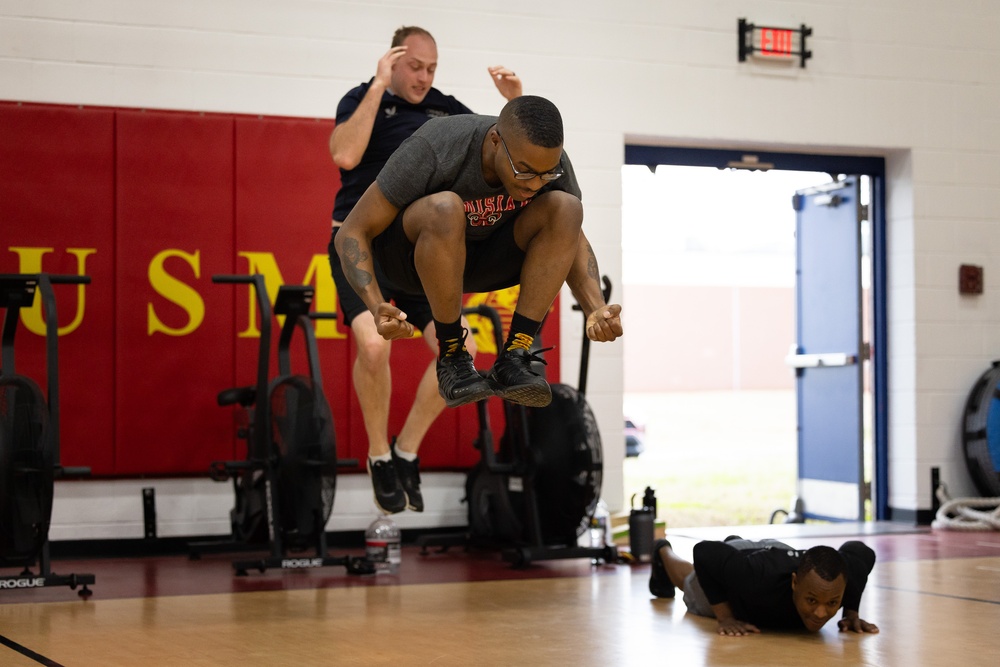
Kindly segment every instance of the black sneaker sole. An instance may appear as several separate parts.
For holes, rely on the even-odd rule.
[[[417,499],[416,503],[401,478],[400,483],[400,487],[405,498],[405,505],[406,509],[416,512],[424,512],[424,505],[418,482],[415,493]],[[396,464],[397,476],[400,477],[400,466],[406,466],[407,462],[399,456],[396,451],[396,439],[394,436],[390,444],[391,455]],[[416,476],[419,480],[419,471]]]
[[[373,495],[375,504],[379,510],[386,514],[394,514],[402,512],[408,506],[404,505],[396,509],[384,507],[379,503],[378,497]]]
[[[447,407],[452,408],[483,400],[495,395],[494,391],[487,381],[484,381],[465,389],[468,392],[456,397],[447,397],[439,386],[439,393],[445,401]]]
[[[538,384],[517,385],[505,387],[494,382],[495,391],[496,395],[508,402],[529,407],[544,407],[550,404],[552,400],[551,388],[547,383],[543,386]]]
[[[407,495],[407,502],[406,509],[419,513],[424,511],[424,506],[422,502],[419,505],[419,506],[412,503],[410,501],[409,495]]]
[[[373,493],[374,502],[378,509],[387,514],[395,514],[404,511],[407,507],[406,501],[404,499],[404,503],[397,508],[384,507],[379,501],[379,499],[377,495]]]

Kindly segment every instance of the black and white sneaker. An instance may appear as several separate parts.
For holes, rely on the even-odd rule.
[[[464,342],[469,332],[463,331],[462,338],[448,341],[449,347],[438,360],[436,368],[440,394],[445,400],[447,407],[456,407],[488,398],[494,394],[490,385],[475,368],[472,357],[465,348]]]
[[[420,487],[419,458],[410,461],[397,455],[395,439],[394,437],[390,447],[397,477],[406,497],[406,508],[416,512],[423,512],[424,504]]]
[[[659,539],[654,543],[652,553],[651,573],[648,587],[651,594],[660,598],[675,598],[676,590],[666,571],[664,563],[660,554],[660,549],[665,546],[670,547],[670,543],[665,539]]]
[[[388,514],[398,513],[404,510],[407,505],[406,495],[398,479],[394,460],[386,461],[374,461],[368,457],[367,467],[372,483],[374,494],[375,502],[379,509]]]
[[[496,395],[509,402],[530,407],[545,407],[552,401],[551,389],[545,378],[531,369],[531,363],[536,362],[546,363],[538,355],[553,348],[547,348],[534,353],[520,347],[506,350],[498,357],[488,376]]]

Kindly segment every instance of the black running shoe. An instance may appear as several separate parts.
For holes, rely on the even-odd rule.
[[[660,549],[665,546],[670,547],[670,542],[664,539],[660,539],[655,542],[653,548],[650,580],[649,581],[649,589],[651,594],[660,598],[674,598],[676,590],[667,573],[660,553]]]
[[[406,495],[399,481],[393,460],[387,461],[373,461],[368,457],[367,462],[368,471],[371,478],[374,492],[375,503],[383,512],[391,514],[403,511],[407,505]]]
[[[395,436],[390,447],[397,476],[406,498],[406,508],[416,512],[423,512],[424,504],[420,487],[419,458],[409,461],[399,456],[396,451]]]
[[[447,407],[456,407],[488,398],[495,394],[489,383],[482,377],[475,367],[471,356],[463,344],[469,332],[463,331],[463,338],[446,341],[450,346],[443,356],[439,357],[436,368],[440,395],[445,399]]]
[[[532,407],[545,407],[552,401],[551,389],[546,379],[531,369],[531,364],[536,361],[545,363],[538,354],[554,348],[548,348],[532,353],[522,348],[507,349],[498,357],[488,376],[496,395],[509,402]]]

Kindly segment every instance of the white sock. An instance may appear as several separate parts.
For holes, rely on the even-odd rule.
[[[398,445],[394,445],[394,450],[397,456],[405,460],[410,462],[414,461],[418,457],[417,453],[409,452],[404,451],[400,449]]]
[[[369,456],[369,458],[373,463],[381,461],[382,462],[389,462],[391,459],[391,452],[383,455],[375,456]]]

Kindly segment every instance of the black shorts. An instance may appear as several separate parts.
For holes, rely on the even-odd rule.
[[[375,274],[385,302],[394,302],[396,306],[407,314],[407,321],[414,325],[418,330],[423,331],[432,321],[431,307],[423,293],[407,293],[395,287],[385,275],[376,260],[375,267]],[[343,272],[340,260],[333,241],[340,226],[334,228],[328,248],[331,271],[340,302],[338,317],[345,327],[349,327],[356,316],[369,309],[364,303],[347,280]]]
[[[466,293],[495,291],[520,284],[520,276],[525,256],[514,240],[514,222],[502,225],[487,237],[473,240],[466,237],[466,259],[462,291]],[[396,285],[406,292],[424,292],[414,261],[414,248],[405,235],[402,222],[403,210],[387,229],[373,240],[372,247],[377,266],[381,265],[391,283]]]

